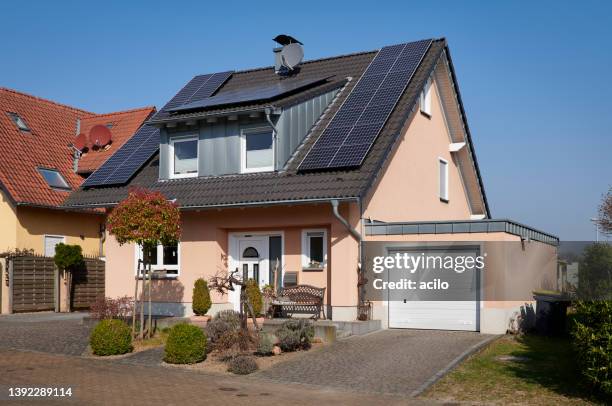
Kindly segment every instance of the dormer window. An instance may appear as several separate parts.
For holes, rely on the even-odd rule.
[[[194,177],[198,175],[198,137],[194,135],[195,136],[183,136],[170,138],[169,146],[170,158],[170,178],[177,178]]]
[[[30,129],[23,118],[16,113],[10,112],[8,114],[20,131],[30,132],[31,130]]]
[[[273,142],[274,144],[272,129],[265,129],[247,129],[243,130],[241,140],[241,171],[244,173],[253,172],[274,171],[274,153]]]

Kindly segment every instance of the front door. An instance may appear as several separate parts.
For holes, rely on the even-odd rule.
[[[238,277],[256,280],[260,288],[262,288],[269,283],[269,235],[247,235],[234,235],[230,242],[231,250],[231,260],[230,265],[232,270],[238,269]],[[240,290],[238,286],[231,299],[234,305],[234,309],[238,311],[239,307]]]
[[[240,259],[239,264],[239,269],[241,277],[246,277],[249,279],[253,279],[258,282],[259,286],[262,287],[268,284],[269,275],[268,268],[268,236],[263,236],[259,237],[247,237],[239,239],[238,243]]]

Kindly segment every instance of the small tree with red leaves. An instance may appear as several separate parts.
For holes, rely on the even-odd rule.
[[[107,223],[109,233],[114,236],[119,244],[132,243],[139,245],[143,253],[151,252],[159,244],[168,245],[177,243],[180,237],[180,212],[176,204],[167,200],[163,194],[142,189],[131,189],[127,198],[120,202],[108,216]],[[151,335],[151,267],[149,255],[143,255],[143,283],[141,300],[140,329],[139,337],[143,339],[144,317],[144,310],[145,272],[148,277],[148,334]],[[135,300],[138,300],[138,285],[140,277],[140,263],[135,278]],[[136,312],[133,312],[132,323],[132,332],[135,333]]]
[[[612,186],[604,196],[603,196],[601,204],[599,207],[599,213],[598,226],[602,232],[607,235],[612,235]]]

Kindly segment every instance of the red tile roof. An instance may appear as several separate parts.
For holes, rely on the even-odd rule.
[[[89,148],[88,152],[84,153],[79,162],[78,172],[83,174],[92,172],[101,165],[131,137],[149,116],[155,112],[155,107],[146,107],[144,108],[136,109],[119,112],[87,117],[81,120],[81,133],[88,134],[92,127],[96,125],[113,125],[110,129],[112,136],[110,144],[103,148],[99,149]]]
[[[9,89],[0,87],[0,185],[15,203],[51,207],[61,205],[70,192],[51,188],[39,172],[38,168],[54,169],[60,172],[72,189],[76,189],[84,179],[73,171],[72,155],[69,145],[75,138],[77,118],[82,120],[81,130],[89,130],[82,125],[91,125],[99,119],[105,124],[110,121],[117,124],[117,129],[113,134],[113,145],[106,151],[97,153],[86,161],[89,166],[96,167],[108,158],[147,118],[154,111],[153,107],[104,115],[100,115]],[[31,131],[21,131],[7,113],[17,113],[25,122]]]

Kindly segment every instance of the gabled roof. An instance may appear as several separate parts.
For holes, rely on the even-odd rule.
[[[142,108],[92,116],[82,119],[80,131],[84,134],[88,134],[92,127],[96,125],[101,125],[110,126],[112,137],[112,144],[105,148],[98,150],[90,150],[86,153],[82,155],[78,165],[78,172],[82,174],[91,173],[99,167],[116,151],[125,143],[156,110],[155,107],[150,106]]]
[[[99,118],[106,120],[108,115],[100,115],[6,88],[0,88],[0,144],[2,148],[0,163],[0,187],[15,204],[48,207],[59,207],[71,192],[67,190],[51,188],[40,173],[39,169],[57,170],[72,190],[77,189],[84,179],[74,172],[71,149],[68,145],[74,141],[78,119],[86,123],[91,123]],[[151,114],[151,108],[146,108],[146,112],[139,110],[117,114],[131,117],[124,129],[138,127]],[[8,113],[15,113],[26,123],[31,131],[21,131]],[[127,133],[122,136],[127,139],[132,133]],[[140,120],[140,124],[133,122]]]
[[[155,156],[135,175],[128,185],[100,187],[76,191],[65,202],[65,206],[78,207],[112,206],[127,196],[128,189],[133,186],[160,191],[184,208],[211,207],[269,204],[296,201],[313,201],[331,199],[355,199],[364,196],[383,165],[417,102],[421,91],[441,56],[447,49],[445,39],[440,39],[433,42],[361,166],[357,169],[301,173],[298,168],[303,159],[378,52],[372,51],[304,62],[300,67],[299,76],[303,79],[329,76],[329,82],[321,86],[343,88],[314,127],[283,170],[276,172],[257,173],[167,180],[158,181],[159,156]],[[263,85],[278,79],[272,67],[235,72],[218,92],[220,94],[256,84]],[[150,121],[159,124],[171,121],[202,118],[211,115],[229,113],[233,107],[172,115],[159,113]],[[273,101],[274,107],[287,107],[323,91],[318,87]],[[269,102],[239,106],[241,111],[271,106]]]

